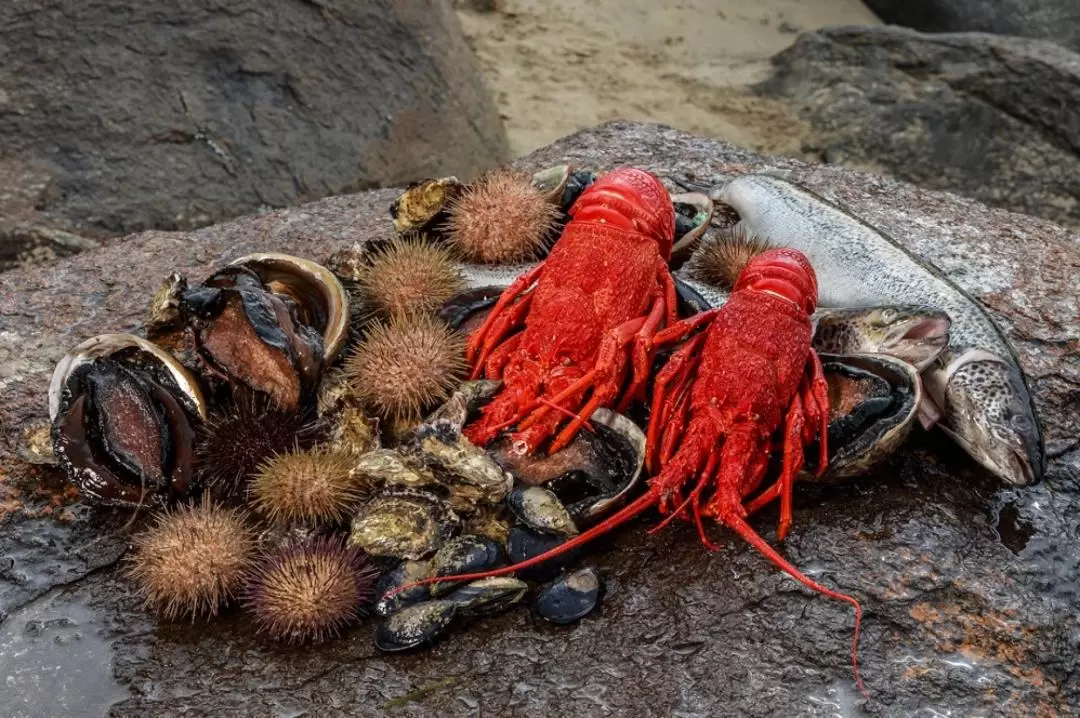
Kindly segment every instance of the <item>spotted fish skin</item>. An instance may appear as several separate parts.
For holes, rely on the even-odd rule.
[[[1008,484],[1025,485],[1040,480],[1044,470],[1044,443],[1031,394],[1012,347],[981,304],[934,267],[916,257],[889,236],[805,188],[774,175],[750,174],[737,177],[713,193],[713,198],[729,206],[738,215],[741,228],[771,245],[797,248],[808,256],[818,276],[821,307],[852,308],[904,303],[924,304],[943,311],[952,319],[948,349],[923,374],[924,385],[941,416],[937,424],[981,464]]]

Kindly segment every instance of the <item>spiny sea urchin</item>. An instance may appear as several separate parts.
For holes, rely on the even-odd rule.
[[[128,573],[135,581],[145,607],[168,619],[189,615],[193,618],[216,615],[221,604],[233,598],[242,586],[257,544],[253,532],[240,512],[217,505],[204,496],[202,502],[159,513],[154,524],[133,539],[134,552],[129,560]]]
[[[211,419],[202,427],[196,446],[196,463],[202,479],[215,497],[221,500],[232,500],[245,498],[248,479],[258,470],[259,466],[274,456],[296,448],[305,449],[312,447],[319,436],[320,428],[309,413],[277,408],[257,400],[238,402],[230,409]]]
[[[368,263],[359,270],[357,281],[363,307],[367,316],[388,319],[414,313],[432,314],[447,300],[465,288],[465,282],[460,269],[454,262],[448,249],[434,244],[425,237],[414,239],[396,238],[383,247],[373,250]]]
[[[266,555],[252,573],[244,592],[244,604],[253,614],[260,633],[265,632],[274,639],[292,643],[319,642],[338,635],[343,628],[365,614],[366,604],[372,599],[378,572],[359,549],[347,547],[340,538],[323,537],[286,545]]]
[[[278,455],[261,465],[251,482],[250,488],[255,507],[273,523],[336,524],[346,519],[350,508],[363,498],[367,489],[365,477],[353,471],[354,457],[347,453],[313,450],[295,451]]]
[[[468,260],[486,263],[505,263],[528,260],[534,257],[561,216],[560,209],[532,185],[529,175],[500,167],[474,181],[451,203],[445,228],[446,236],[452,247]]]
[[[354,353],[347,358],[345,364],[351,387],[363,404],[383,418],[394,420],[419,418],[423,411],[445,399],[464,374],[464,339],[436,318],[422,316],[395,319],[388,324],[374,323]]]
[[[740,274],[750,260],[755,256],[771,248],[770,244],[756,236],[748,233],[739,224],[722,232],[717,238],[702,243],[687,265],[687,270],[691,278],[729,291],[733,289]]]

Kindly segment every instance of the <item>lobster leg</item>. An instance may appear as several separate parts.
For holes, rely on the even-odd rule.
[[[652,405],[646,444],[646,466],[651,473],[656,470],[657,451],[659,444],[661,427],[667,425],[667,420],[674,410],[668,395],[674,394],[677,399],[681,390],[685,388],[700,358],[698,351],[705,338],[705,334],[699,334],[678,349],[669,359],[658,375],[654,384]]]
[[[680,341],[685,337],[699,328],[709,323],[722,310],[718,308],[708,310],[676,322],[657,333],[652,339],[652,350]]]
[[[501,314],[491,327],[484,339],[480,354],[475,363],[470,379],[475,380],[483,373],[487,360],[507,334],[522,325],[530,307],[534,295],[530,293],[522,297]]]
[[[650,368],[652,339],[664,317],[666,300],[658,297],[654,302],[645,323],[635,337],[632,362],[633,370],[633,376],[631,384],[616,407],[616,412],[623,413],[632,400],[644,396],[644,391]]]
[[[485,319],[484,323],[470,336],[466,350],[466,359],[472,364],[476,356],[483,346],[488,333],[492,330],[496,321],[513,301],[530,287],[540,276],[545,265],[542,261],[535,267],[525,272],[516,279],[500,296],[492,310]]]
[[[811,390],[813,401],[804,398],[808,418],[813,422],[810,426],[816,426],[820,437],[818,470],[816,475],[821,476],[827,468],[828,458],[827,436],[830,413],[830,407],[827,381],[825,377],[822,363],[819,356],[815,350],[811,348],[808,362],[811,375]]]
[[[503,371],[507,364],[513,357],[519,346],[523,335],[522,333],[517,333],[508,338],[507,340],[494,349],[484,364],[484,374],[489,379],[503,379]]]

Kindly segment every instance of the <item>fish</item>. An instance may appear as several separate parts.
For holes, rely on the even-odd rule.
[[[928,404],[921,416],[924,427],[938,426],[982,466],[1008,485],[1023,486],[1041,481],[1045,468],[1045,443],[1032,394],[1015,352],[1004,334],[979,301],[944,275],[939,269],[909,252],[890,236],[802,186],[781,177],[764,174],[744,174],[709,192],[714,201],[728,206],[739,218],[735,229],[768,245],[796,248],[808,256],[818,277],[820,307],[847,309],[916,302],[943,311],[951,321],[947,348],[921,372]]]

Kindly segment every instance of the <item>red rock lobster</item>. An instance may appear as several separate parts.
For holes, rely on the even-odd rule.
[[[466,356],[473,369],[472,378],[503,379],[503,389],[464,432],[473,443],[483,446],[506,429],[516,429],[511,439],[532,453],[570,419],[547,448],[552,454],[570,442],[596,408],[607,408],[619,401],[620,410],[643,392],[649,372],[651,338],[663,326],[676,322],[676,287],[667,265],[674,237],[675,219],[670,196],[658,179],[643,170],[626,168],[611,171],[585,190],[569,210],[571,219],[546,260],[520,276],[504,291],[480,328],[470,336]],[[633,375],[630,385],[622,391],[631,358]]]
[[[729,527],[785,572],[815,592],[853,605],[856,613],[852,658],[857,686],[865,693],[858,667],[858,642],[862,610],[857,599],[824,587],[803,574],[758,535],[746,521],[748,516],[775,500],[781,501],[778,538],[783,539],[791,523],[792,486],[804,460],[803,445],[820,436],[820,472],[827,464],[826,436],[830,404],[821,361],[811,347],[811,317],[818,297],[815,273],[804,255],[793,249],[771,249],[756,256],[745,266],[726,305],[674,323],[654,335],[648,351],[687,339],[671,356],[655,379],[648,432],[647,465],[652,476],[645,494],[595,526],[550,551],[514,565],[482,573],[428,579],[412,585],[451,580],[470,580],[516,572],[550,559],[598,537],[654,506],[668,517],[649,533],[657,531],[678,516],[694,519],[702,541],[710,549],[716,548],[707,538],[702,520],[704,516]],[[779,430],[783,438],[783,460],[780,478],[746,504],[765,478],[772,441]]]

